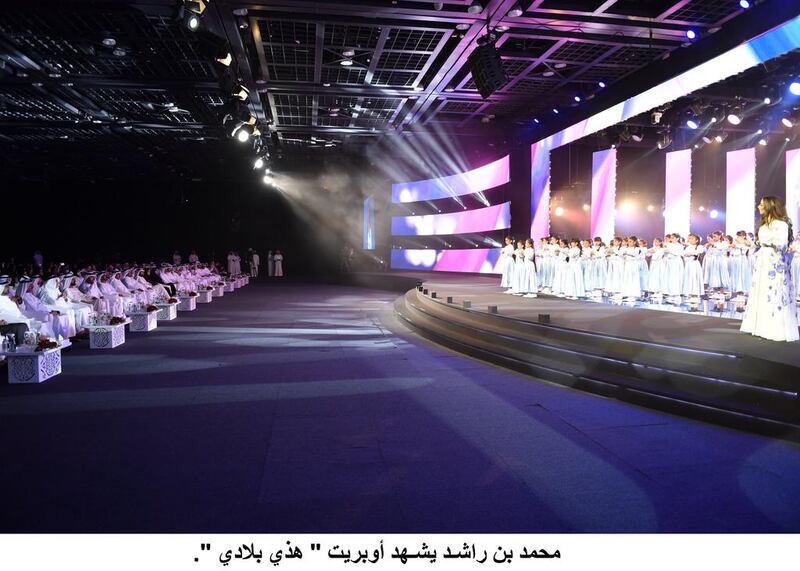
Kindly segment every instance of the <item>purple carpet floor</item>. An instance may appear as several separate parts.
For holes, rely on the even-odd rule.
[[[64,354],[64,374],[38,386],[0,385],[0,532],[728,532],[733,531],[800,532],[800,446],[674,416],[556,386],[447,351],[417,337],[393,318],[392,305],[397,293],[298,282],[266,283],[262,280],[188,313],[148,334],[129,334],[126,344],[112,351],[90,351],[85,341]]]

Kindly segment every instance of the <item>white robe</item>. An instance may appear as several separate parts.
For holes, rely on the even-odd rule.
[[[49,307],[58,311],[63,314],[71,315],[75,323],[76,329],[80,331],[90,324],[92,315],[92,309],[84,304],[76,304],[68,301],[58,288],[58,278],[51,278],[40,291],[38,297]]]
[[[756,254],[756,263],[747,304],[740,331],[775,341],[795,341],[799,339],[796,305],[787,252],[788,240],[788,224],[780,220],[774,220],[768,225],[762,225],[758,231],[758,240],[760,247]]]
[[[274,273],[275,277],[283,277],[283,268],[282,264],[283,260],[283,254],[276,254],[274,257],[274,266],[275,264]]]

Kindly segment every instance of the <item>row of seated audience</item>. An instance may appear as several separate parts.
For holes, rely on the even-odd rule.
[[[124,265],[120,268],[102,270],[89,266],[74,274],[61,264],[58,274],[29,276],[20,272],[16,275],[0,274],[0,334],[13,333],[20,344],[26,331],[30,330],[47,337],[67,339],[83,334],[95,315],[102,314],[123,318],[138,306],[151,304],[156,301],[178,296],[188,296],[202,287],[212,287],[224,281],[223,275],[215,266],[198,263],[176,266],[164,263],[159,266],[152,264],[141,266]]]

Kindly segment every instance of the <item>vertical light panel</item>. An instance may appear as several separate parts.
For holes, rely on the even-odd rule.
[[[363,205],[363,249],[367,250],[371,250],[375,249],[375,213],[373,197],[372,196],[365,198]]]
[[[753,233],[755,224],[756,154],[755,147],[733,151],[728,151],[726,159],[726,234],[733,235],[741,229]]]
[[[665,234],[677,233],[685,238],[690,232],[691,206],[691,195],[692,153],[690,149],[666,153],[665,200]]]
[[[591,226],[591,237],[599,236],[608,242],[614,235],[615,215],[616,180],[617,154],[616,148],[593,153],[592,160],[592,171]]]
[[[788,213],[795,231],[800,230],[798,223],[800,206],[800,149],[794,149],[786,152],[786,204]]]
[[[531,222],[530,237],[537,240],[550,234],[549,206],[550,198],[550,146],[545,140],[531,146]]]

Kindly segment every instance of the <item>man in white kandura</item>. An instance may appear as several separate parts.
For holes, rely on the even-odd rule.
[[[253,250],[251,253],[251,273],[253,278],[258,277],[258,273],[260,261],[260,257],[257,252]]]
[[[750,293],[740,331],[775,341],[795,341],[800,339],[788,252],[788,246],[792,238],[791,224],[784,203],[775,196],[765,196],[757,206],[762,218],[756,233],[759,248],[756,252],[756,258]]]

